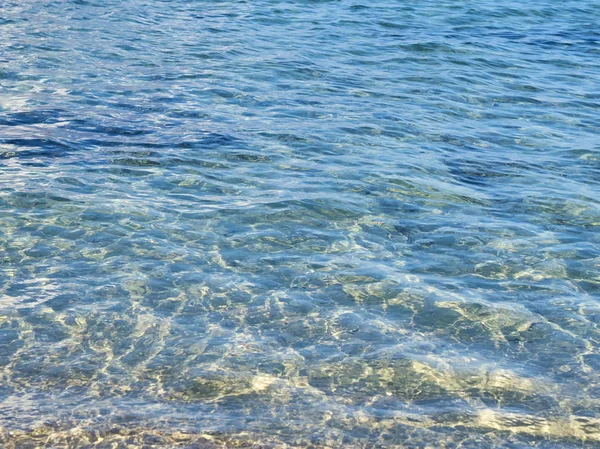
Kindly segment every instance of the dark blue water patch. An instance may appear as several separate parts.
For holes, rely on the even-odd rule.
[[[77,151],[77,145],[54,139],[47,139],[31,138],[29,139],[1,139],[0,143],[6,144],[18,148],[18,151],[12,151],[0,154],[1,158],[15,158],[24,159],[36,157],[43,157],[58,158],[64,156],[72,151]]]
[[[52,124],[62,122],[66,111],[58,110],[37,110],[35,111],[21,112],[13,114],[7,114],[0,118],[0,126],[18,126],[23,125],[46,124]]]

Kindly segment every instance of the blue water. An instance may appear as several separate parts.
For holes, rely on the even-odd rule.
[[[531,448],[600,447],[600,10],[597,0],[564,1],[262,0],[245,1],[127,0],[10,0],[0,6],[0,444],[4,448]]]

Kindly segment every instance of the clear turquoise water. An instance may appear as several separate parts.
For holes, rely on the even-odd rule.
[[[4,448],[281,448],[600,448],[600,7],[596,1],[309,1],[11,0],[0,5],[0,444]]]

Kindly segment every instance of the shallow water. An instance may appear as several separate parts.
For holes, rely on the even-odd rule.
[[[216,447],[365,448],[553,448],[600,447],[600,9],[595,1],[307,1],[14,0],[0,6],[0,445],[7,448],[209,448]]]

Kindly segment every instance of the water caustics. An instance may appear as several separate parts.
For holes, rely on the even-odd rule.
[[[262,0],[247,1],[173,0],[10,0],[0,6],[0,444],[6,449],[45,448],[575,448],[600,446],[600,10],[596,1]]]

